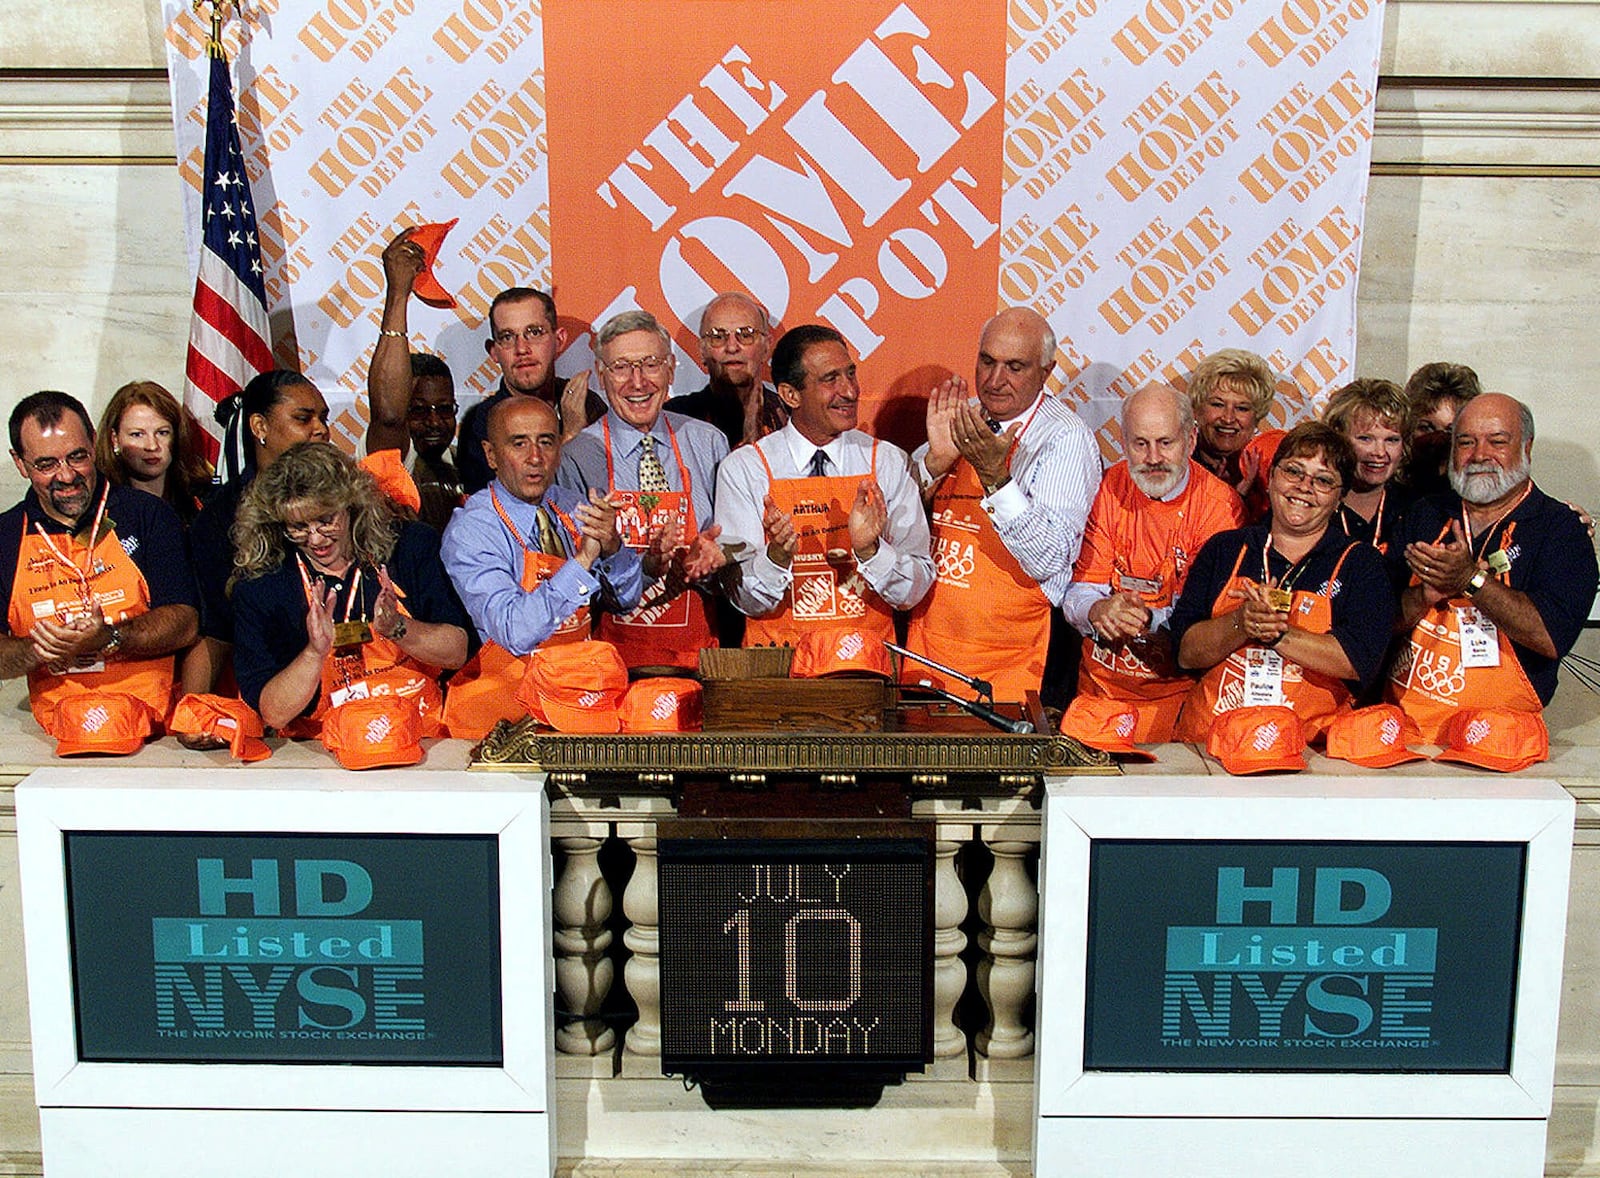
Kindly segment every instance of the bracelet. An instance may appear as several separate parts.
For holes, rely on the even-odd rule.
[[[396,330],[380,329],[379,334],[380,338],[385,337],[390,337],[402,339],[408,339],[407,332]]]

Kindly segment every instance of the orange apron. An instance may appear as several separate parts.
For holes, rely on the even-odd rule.
[[[1171,742],[1175,723],[1194,682],[1177,667],[1169,630],[1163,629],[1138,640],[1107,644],[1085,637],[1080,665],[1080,693],[1114,699],[1129,704],[1138,716],[1131,739],[1135,744]],[[1109,581],[1113,593],[1134,591],[1151,610],[1172,605],[1173,587],[1183,575],[1175,552],[1147,577],[1137,577],[1126,566],[1126,558],[1119,553]]]
[[[669,599],[659,600],[649,590],[635,609],[624,615],[601,613],[597,637],[614,644],[627,667],[660,666],[697,670],[699,649],[719,646],[701,594],[691,588]],[[698,531],[692,500],[692,482],[671,426],[667,426],[682,492],[650,492],[616,489],[608,414],[602,422],[610,499],[618,505],[617,523],[624,544],[642,553],[649,547],[652,536],[677,518],[685,542]]]
[[[1027,690],[1039,691],[1049,642],[1051,602],[1005,546],[981,505],[985,493],[972,465],[960,458],[953,473],[936,486],[930,522],[936,575],[936,585],[911,612],[906,647],[969,675],[990,681],[995,701],[1021,703]],[[901,682],[928,682],[946,691],[965,691],[966,686],[928,667],[908,660],[902,665]],[[1012,453],[1037,413],[1042,397],[1013,441]]]
[[[1462,596],[1441,601],[1423,612],[1391,669],[1384,696],[1416,720],[1425,742],[1440,745],[1443,729],[1459,707],[1494,707],[1537,714],[1542,711],[1542,703],[1527,677],[1504,630],[1496,626],[1498,665],[1464,665],[1474,659],[1463,657],[1463,630],[1479,614],[1470,597]],[[1508,547],[1516,525],[1508,521],[1501,536],[1500,550]],[[1494,576],[1508,585],[1509,570]],[[1441,542],[1450,530],[1447,523],[1435,543]],[[1493,530],[1485,536],[1485,549]],[[1413,575],[1412,586],[1420,583]]]
[[[877,444],[874,440],[870,471],[865,475],[776,479],[760,446],[755,450],[767,472],[770,492],[777,507],[791,516],[798,542],[792,565],[792,585],[776,609],[764,617],[748,619],[744,645],[797,644],[802,635],[819,630],[859,630],[869,637],[894,640],[893,612],[860,575],[848,534],[849,513],[862,478],[875,478]]]
[[[372,630],[368,641],[330,650],[323,662],[320,691],[316,707],[310,715],[298,717],[282,730],[283,735],[299,739],[319,737],[325,718],[333,708],[351,700],[387,694],[414,699],[422,721],[422,737],[429,738],[443,735],[441,716],[444,699],[439,684],[440,669],[412,660],[395,643]],[[360,569],[354,574],[345,611],[347,622],[359,596]],[[312,585],[301,563],[309,603]],[[400,613],[411,618],[401,600]]]
[[[13,637],[26,638],[38,619],[49,617],[64,624],[88,617],[97,604],[108,622],[115,624],[147,613],[151,607],[147,582],[129,554],[123,548],[112,526],[100,532],[109,485],[104,486],[91,528],[92,548],[69,536],[27,532],[26,516],[8,608],[8,623]],[[170,715],[173,702],[174,655],[141,660],[115,660],[73,668],[41,666],[28,673],[30,706],[40,724],[63,697],[85,690],[122,692],[144,701],[163,719]]]
[[[1247,668],[1253,651],[1275,652],[1258,644],[1248,644],[1206,672],[1189,693],[1177,725],[1176,739],[1185,742],[1205,742],[1217,715],[1246,705]],[[1342,680],[1305,668],[1280,654],[1282,703],[1297,714],[1308,742],[1321,736],[1337,711],[1351,699],[1351,693]],[[1294,590],[1290,601],[1290,616],[1295,627],[1318,635],[1332,632],[1331,597],[1318,592]],[[1214,602],[1211,617],[1217,618],[1239,608],[1239,600],[1229,593],[1255,582],[1238,574],[1246,550],[1242,548],[1230,577]],[[1341,554],[1326,582],[1330,586],[1336,583],[1345,558],[1356,545],[1353,541]]]
[[[527,712],[514,697],[526,668],[526,661],[492,642],[485,642],[476,654],[450,680],[443,710],[443,722],[451,738],[482,740],[500,720],[516,721],[526,717]],[[519,586],[526,592],[533,592],[565,563],[566,557],[543,552],[530,546],[506,513],[491,482],[492,504],[507,529],[523,548],[523,566]],[[585,604],[563,621],[542,645],[580,641],[590,638],[590,607]],[[569,517],[551,504],[550,509],[569,534],[575,547],[579,543],[578,530]]]

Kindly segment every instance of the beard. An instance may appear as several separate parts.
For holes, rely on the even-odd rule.
[[[1158,500],[1172,491],[1177,485],[1184,472],[1184,467],[1176,464],[1169,466],[1157,464],[1148,464],[1140,466],[1129,465],[1130,476],[1138,489],[1150,498]]]
[[[1469,463],[1462,469],[1452,463],[1448,472],[1450,486],[1465,502],[1475,505],[1482,505],[1494,502],[1510,493],[1529,479],[1529,465],[1525,457],[1520,459],[1511,468],[1503,468],[1492,462]]]

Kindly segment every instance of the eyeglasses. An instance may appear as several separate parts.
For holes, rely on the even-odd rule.
[[[532,324],[517,332],[510,329],[505,329],[494,334],[493,340],[496,345],[502,348],[513,348],[519,340],[530,344],[535,344],[546,335],[551,334],[551,329],[545,325],[537,324]]]
[[[282,522],[286,536],[293,542],[302,543],[308,540],[314,532],[327,540],[335,537],[343,523],[343,511],[336,511],[323,516],[317,520],[299,523]]]
[[[1286,462],[1277,466],[1277,471],[1293,484],[1302,484],[1308,481],[1315,491],[1321,494],[1330,494],[1341,489],[1342,483],[1337,477],[1324,473],[1313,474],[1304,467],[1296,463]]]
[[[440,405],[413,405],[408,408],[408,417],[415,420],[423,420],[433,417],[453,419],[457,413],[458,405],[454,401]]]
[[[719,328],[703,331],[699,337],[703,343],[712,348],[719,348],[725,346],[731,338],[743,345],[748,345],[767,333],[762,329],[750,326],[741,326],[731,330]]]
[[[28,464],[35,473],[41,476],[51,476],[64,461],[68,467],[78,470],[87,469],[93,465],[93,452],[87,449],[81,448],[68,453],[64,458],[47,456],[36,459]]]
[[[670,357],[649,356],[638,360],[619,359],[604,365],[605,370],[615,379],[620,382],[627,381],[635,371],[646,377],[654,378],[665,372],[671,365]]]

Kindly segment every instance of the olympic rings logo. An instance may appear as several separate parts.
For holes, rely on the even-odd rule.
[[[942,538],[938,540],[934,556],[936,575],[940,581],[952,582],[964,585],[968,583],[975,572],[976,562],[973,545]]]

